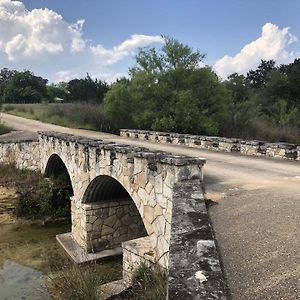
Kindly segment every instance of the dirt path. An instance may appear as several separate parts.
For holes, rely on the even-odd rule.
[[[181,154],[207,158],[204,177],[207,196],[219,203],[210,208],[210,214],[222,259],[227,280],[234,300],[275,300],[280,299],[289,300],[300,299],[300,200],[300,162],[284,161],[238,155],[237,154],[207,151],[172,145],[164,145],[146,141],[132,140],[109,134],[91,131],[67,128],[4,114],[2,114],[2,120],[10,126],[18,130],[37,131],[49,130],[68,133],[146,147]]]

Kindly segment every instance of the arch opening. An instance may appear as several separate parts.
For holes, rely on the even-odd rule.
[[[69,173],[64,163],[60,157],[56,154],[52,154],[48,160],[45,171],[45,177],[49,179],[51,187],[51,208],[55,216],[60,217],[67,217],[71,222],[71,202],[70,197],[74,195],[71,181]]]
[[[147,236],[147,232],[140,214],[136,206],[134,201],[123,186],[115,179],[106,175],[100,175],[91,182],[87,188],[82,200],[86,216],[86,220],[87,252],[98,252],[105,249],[112,249],[121,246],[121,243],[127,241],[142,237]]]

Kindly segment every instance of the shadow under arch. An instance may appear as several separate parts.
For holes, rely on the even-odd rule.
[[[87,239],[87,252],[98,252],[104,249],[110,249],[120,247],[122,242],[127,241],[146,236],[148,235],[143,221],[134,201],[126,190],[119,181],[107,175],[99,175],[90,182],[84,194],[82,201],[84,210],[86,210],[87,220],[86,228],[88,228],[86,233]]]
[[[74,196],[74,193],[69,173],[64,163],[60,157],[56,154],[52,154],[49,158],[46,166],[44,176],[50,180],[51,184],[51,214],[55,217],[60,217],[67,218],[71,223],[71,197]]]
[[[69,173],[66,166],[60,156],[56,154],[52,154],[49,158],[46,166],[44,175],[48,178],[60,178],[65,181],[68,186],[69,186],[71,190],[71,195],[69,196],[74,196],[74,193],[72,184]]]
[[[84,194],[82,201],[84,203],[100,202],[125,201],[130,199],[132,200],[131,196],[128,193],[124,187],[114,178],[107,175],[100,175],[95,178],[91,181]]]

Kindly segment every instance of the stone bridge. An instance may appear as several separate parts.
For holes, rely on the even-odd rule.
[[[123,253],[123,275],[126,285],[130,285],[134,271],[142,263],[150,264],[156,263],[169,272],[169,297],[177,299],[190,299],[202,296],[206,299],[226,299],[222,274],[208,218],[201,187],[204,159],[174,155],[160,151],[151,151],[145,148],[136,147],[52,132],[40,132],[37,139],[28,139],[16,141],[0,141],[0,163],[14,163],[19,168],[38,170],[48,176],[59,176],[62,172],[67,172],[73,191],[71,199],[72,232],[57,236],[58,240],[76,262],[80,262]]]

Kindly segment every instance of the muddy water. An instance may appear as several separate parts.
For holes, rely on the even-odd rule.
[[[68,274],[72,269],[72,265],[61,248],[56,242],[55,235],[70,231],[70,225],[63,222],[44,225],[40,222],[26,221],[16,218],[12,213],[14,209],[18,196],[13,189],[0,187],[0,300],[50,300],[51,298],[47,288],[55,278],[63,273]],[[93,266],[86,266],[85,269],[89,269],[99,275],[99,284],[115,280],[120,279],[122,275],[122,258],[107,261]],[[68,280],[70,277],[63,276],[64,280]],[[52,289],[52,293],[56,294],[58,291]]]
[[[61,256],[61,251],[56,242],[55,235],[69,230],[68,226],[64,224],[60,224],[44,226],[25,223],[23,222],[16,222],[13,224],[5,224],[0,225],[0,299],[50,299],[44,284],[44,274],[50,273],[51,261],[57,256]]]
[[[11,214],[17,195],[13,189],[0,187],[0,299],[28,300],[51,299],[44,284],[47,278],[46,274],[50,272],[50,267],[56,257],[61,257],[61,251],[56,243],[55,236],[57,234],[69,231],[69,225],[64,223],[45,225],[44,226],[40,223],[35,224],[29,221],[17,219]]]

